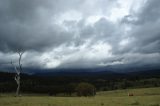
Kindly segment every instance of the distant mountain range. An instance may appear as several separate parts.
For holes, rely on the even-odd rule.
[[[23,69],[23,73],[27,74],[28,75],[45,76],[116,76],[114,77],[121,76],[137,76],[141,75],[150,76],[155,75],[153,76],[160,75],[160,68],[156,66],[145,66],[137,67],[125,65],[119,65],[121,66],[115,65],[117,66],[112,67],[114,66],[99,67],[97,68],[87,68],[71,69],[72,68],[68,69],[41,69],[25,68]],[[14,72],[13,68],[11,68],[7,69],[12,71],[2,71],[5,72],[14,73]]]
[[[66,71],[67,70],[63,71],[61,69],[61,71],[45,72],[35,73],[32,75],[41,76],[84,76],[97,77],[95,76],[102,77],[123,77],[134,76],[132,77],[139,76],[143,76],[147,77],[154,76],[160,76],[160,70],[151,70],[135,71],[131,72],[121,73],[110,71],[83,71],[85,70],[81,71],[74,70]]]
[[[160,78],[160,70],[149,70],[132,72],[122,73],[115,72],[109,71],[94,71],[90,72],[84,71],[78,71],[72,70],[68,71],[64,70],[60,70],[62,71],[42,72],[29,74],[27,73],[23,73],[22,76],[27,77],[27,76],[34,77],[54,77],[52,78],[57,77],[75,77],[94,78],[111,79],[128,78],[133,78],[137,77],[142,78],[153,78],[155,77]],[[9,79],[13,79],[15,74],[13,73],[4,72],[0,72],[0,78],[1,76],[0,80],[2,78]]]

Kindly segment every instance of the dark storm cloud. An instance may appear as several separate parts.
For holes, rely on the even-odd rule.
[[[142,9],[142,13],[141,11],[139,15],[138,13],[138,21],[139,25],[138,23],[136,30],[133,33],[133,35],[137,38],[135,42],[137,45],[138,46],[142,47],[141,48],[137,48],[137,50],[142,52],[149,53],[156,53],[156,52],[160,53],[160,29],[159,31],[160,27],[160,10],[159,12],[160,8],[160,1],[158,0],[149,0],[146,4],[146,6]]]
[[[128,37],[134,39],[130,42],[131,43],[127,45],[126,49],[129,49],[130,52],[147,53],[160,53],[160,29],[160,9],[160,1],[158,0],[148,0],[145,4],[145,5],[141,7],[140,11],[139,11],[136,13],[134,13],[125,17],[122,22],[124,22],[129,26],[127,27],[131,27],[131,30],[129,32]]]
[[[54,15],[56,11],[56,7],[52,8],[53,7],[57,4],[53,2],[51,2],[51,0],[44,1],[40,0],[33,0],[35,1],[29,0],[4,0],[6,1],[1,0],[0,13],[0,40],[0,47],[1,51],[6,51],[15,50],[18,48],[22,48],[26,50],[30,49],[39,50],[49,46],[55,46],[68,41],[72,39],[72,37],[66,37],[71,33],[60,31],[60,27],[54,24],[51,24],[53,20],[51,19]],[[52,3],[53,5],[50,5]]]
[[[61,45],[63,43],[67,43],[72,41],[74,36],[74,34],[70,31],[66,31],[62,29],[59,25],[55,24],[57,20],[54,20],[57,16],[61,14],[71,10],[82,11],[86,8],[87,5],[91,5],[83,15],[85,17],[90,14],[91,11],[95,11],[92,5],[93,3],[89,0],[84,1],[82,0],[71,0],[67,1],[61,0],[26,0],[0,0],[0,50],[3,51],[7,51],[14,50],[18,48],[22,48],[26,50],[34,49],[35,50],[41,50],[45,48]],[[103,4],[104,0],[101,0],[101,1],[97,3],[97,9],[99,9]],[[111,3],[111,1],[107,0],[107,3]]]
[[[140,8],[136,11],[131,10],[129,14],[122,19],[121,22],[119,18],[114,22],[109,16],[113,14],[113,18],[117,17],[114,10],[116,8],[121,8],[120,0],[51,0],[0,0],[0,62],[7,62],[12,56],[15,61],[17,56],[13,53],[20,48],[26,50],[26,54],[24,56],[24,67],[52,68],[58,67],[62,68],[89,67],[97,67],[101,66],[125,64],[129,66],[137,64],[142,66],[146,64],[159,64],[158,59],[160,59],[160,29],[160,0],[147,0],[145,4],[140,6]]]

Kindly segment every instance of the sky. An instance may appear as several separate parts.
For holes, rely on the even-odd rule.
[[[17,50],[25,51],[22,58],[22,63],[24,68],[45,69],[53,69],[64,68],[68,69],[73,68],[82,68],[113,67],[150,68],[160,68],[160,0],[0,0],[0,68],[1,70],[11,66],[8,62],[12,61],[17,62],[18,58]]]

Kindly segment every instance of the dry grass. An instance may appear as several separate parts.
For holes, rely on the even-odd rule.
[[[160,106],[160,88],[146,88],[142,89],[138,89],[122,90],[111,91],[105,92],[101,92],[97,93],[97,96],[93,97],[58,97],[40,96],[30,96],[14,97],[10,95],[1,95],[0,100],[0,106],[135,106]],[[129,92],[131,92],[135,94],[135,96],[130,97],[126,94]]]

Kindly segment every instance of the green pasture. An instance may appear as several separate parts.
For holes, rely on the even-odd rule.
[[[156,88],[145,88],[135,89],[119,90],[102,92],[98,92],[96,96],[94,97],[58,97],[42,95],[35,95],[37,94],[30,95],[24,94],[20,97],[14,97],[13,94],[0,94],[0,106],[160,106],[160,87]],[[135,95],[133,96],[128,96],[128,93],[132,93]]]

